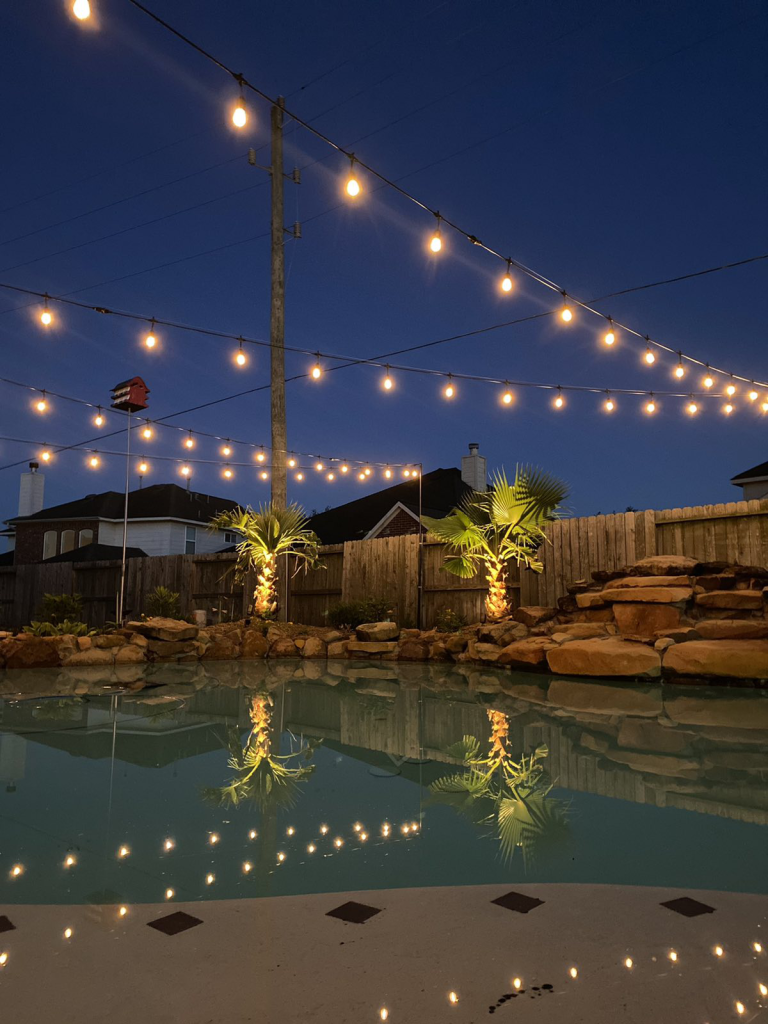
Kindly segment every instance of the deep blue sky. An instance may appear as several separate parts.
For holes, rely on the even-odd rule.
[[[437,0],[276,4],[151,1],[153,8],[271,94],[283,93],[297,113],[492,245],[587,298],[766,251],[766,12],[760,2],[564,2]],[[269,331],[269,239],[269,194],[265,176],[246,162],[246,149],[268,141],[268,108],[252,105],[250,131],[237,135],[227,126],[232,80],[122,0],[91,0],[101,25],[87,30],[71,20],[65,0],[29,0],[3,8],[0,35],[3,140],[0,185],[0,241],[35,234],[0,246],[0,280],[115,307],[263,338]],[[629,397],[607,418],[595,396],[570,396],[567,409],[555,414],[545,392],[519,391],[514,409],[501,409],[496,388],[462,382],[456,401],[443,401],[435,379],[398,374],[396,391],[384,395],[376,370],[351,369],[288,385],[289,446],[348,458],[452,466],[475,440],[494,467],[532,461],[567,479],[576,514],[736,500],[730,476],[768,457],[765,420],[743,407],[727,421],[716,402],[691,422],[670,398],[651,422]],[[306,132],[286,134],[286,164],[307,165],[300,188],[286,184],[286,221],[304,221],[304,238],[287,244],[287,344],[364,356],[489,325],[552,307],[551,293],[523,278],[509,298],[498,294],[499,264],[454,235],[437,261],[424,251],[432,219],[387,190],[336,210],[347,163]],[[247,371],[234,368],[231,344],[163,330],[160,352],[143,350],[138,325],[71,309],[58,311],[59,329],[45,333],[17,295],[0,291],[2,375],[106,404],[111,385],[138,372],[150,385],[152,415],[159,416],[267,381],[268,350],[256,351]],[[568,329],[549,319],[439,346],[406,357],[411,365],[536,381],[663,390],[672,386],[670,360],[644,368],[641,347],[627,339],[606,353],[594,318],[582,313]],[[765,379],[766,265],[759,264],[611,300],[600,308],[651,336],[750,377]],[[44,421],[30,410],[29,395],[1,384],[0,434],[70,444],[93,436],[85,410],[60,401]],[[267,390],[173,422],[268,444],[269,395]],[[122,484],[124,466],[115,458],[94,475],[76,453],[63,455],[46,471],[48,504]],[[269,493],[249,469],[227,484],[214,467],[197,468],[194,487],[256,503]],[[361,493],[356,479],[329,485],[314,479],[289,491],[309,509],[341,503]],[[19,468],[2,470],[2,517],[16,513]],[[180,453],[180,434],[165,430],[143,453]],[[2,441],[0,464],[28,458],[33,449]],[[137,225],[248,187],[259,186],[143,228]],[[179,479],[173,466],[154,461],[150,482]],[[124,234],[59,255],[49,254],[134,226]],[[149,193],[94,214],[79,215],[147,189]],[[307,369],[305,357],[288,357],[288,373]],[[197,455],[216,456],[211,443],[198,445]]]

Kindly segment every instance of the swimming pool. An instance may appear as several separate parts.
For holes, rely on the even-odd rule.
[[[108,680],[95,670],[6,673],[0,703],[0,903],[85,904],[197,901],[408,887],[575,881],[768,893],[768,694],[762,691],[610,685],[447,666],[247,662],[153,667]]]

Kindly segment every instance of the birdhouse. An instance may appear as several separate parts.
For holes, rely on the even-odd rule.
[[[112,408],[129,412],[136,412],[147,408],[149,389],[141,378],[137,376],[114,386],[112,390]]]

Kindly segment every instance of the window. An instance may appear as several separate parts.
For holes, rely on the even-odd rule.
[[[185,554],[194,554],[196,549],[196,528],[187,526],[185,533]]]
[[[224,542],[227,544],[233,544],[237,543],[238,539],[237,535],[233,532],[225,532],[224,537]]]
[[[50,530],[45,532],[43,539],[43,559],[47,559],[53,557],[57,552],[57,543],[58,535],[56,530]]]
[[[75,530],[66,530],[61,533],[60,553],[68,552],[73,550],[75,546]]]
[[[85,529],[80,531],[79,535],[78,546],[83,547],[93,543],[94,535],[93,530],[89,529]]]

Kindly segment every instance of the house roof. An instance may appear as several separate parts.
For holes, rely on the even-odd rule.
[[[768,462],[764,462],[732,477],[730,482],[737,486],[744,482],[751,480],[768,479]]]
[[[91,543],[45,559],[46,564],[56,562],[84,562],[108,560],[117,560],[122,558],[122,545],[110,545],[95,543]],[[126,558],[146,557],[146,552],[136,547],[126,547]]]
[[[216,514],[238,506],[236,501],[195,492],[174,484],[158,484],[129,492],[128,513],[129,519],[174,519],[207,524]],[[124,512],[124,493],[109,491],[91,495],[42,510],[31,515],[7,520],[10,525],[38,521],[54,521],[74,519],[92,519],[122,520]]]
[[[358,540],[364,538],[386,515],[399,501],[418,517],[419,511],[419,481],[408,480],[310,517],[309,525],[325,544],[341,543],[348,540]],[[421,478],[422,514],[440,518],[452,510],[471,488],[462,481],[460,469],[455,468],[434,470]]]

